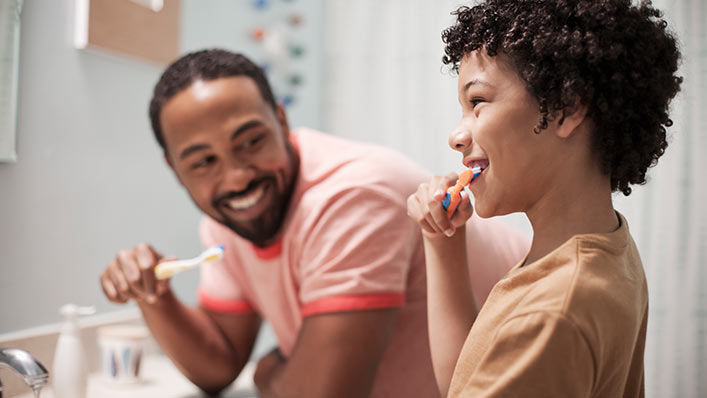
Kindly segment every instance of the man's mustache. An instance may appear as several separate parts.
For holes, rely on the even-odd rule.
[[[259,185],[269,180],[275,181],[274,176],[265,176],[258,178],[251,181],[246,188],[240,191],[228,191],[218,195],[212,200],[212,207],[219,207],[219,204],[224,201],[233,199],[247,194],[254,189]]]

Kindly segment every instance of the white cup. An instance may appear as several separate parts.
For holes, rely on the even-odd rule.
[[[137,383],[141,381],[140,374],[141,364],[145,348],[145,343],[149,335],[149,331],[146,327],[137,325],[118,325],[104,327],[97,329],[98,343],[101,355],[101,368],[103,376],[107,381],[124,384]]]

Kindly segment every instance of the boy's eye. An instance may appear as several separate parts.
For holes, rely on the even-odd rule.
[[[476,107],[479,104],[486,101],[482,98],[474,98],[470,100],[470,101],[472,108],[472,109]]]

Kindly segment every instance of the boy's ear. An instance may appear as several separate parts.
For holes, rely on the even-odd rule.
[[[569,106],[560,111],[559,119],[557,121],[556,135],[562,138],[568,138],[582,123],[586,119],[586,115],[588,110],[586,105],[581,104],[579,98],[577,98],[574,105]]]

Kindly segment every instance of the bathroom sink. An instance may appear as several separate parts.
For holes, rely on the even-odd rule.
[[[145,356],[141,369],[143,382],[130,384],[117,384],[104,379],[99,373],[94,373],[89,376],[86,398],[151,398],[157,397],[170,398],[202,398],[206,396],[201,391],[182,375],[167,357],[161,354]],[[252,381],[255,368],[255,363],[249,363],[230,387],[219,396],[223,398],[255,398],[259,396]],[[50,376],[50,385],[41,391],[40,398],[54,398],[51,388],[51,373]],[[18,398],[34,398],[33,393],[28,390],[26,394],[19,395]]]

